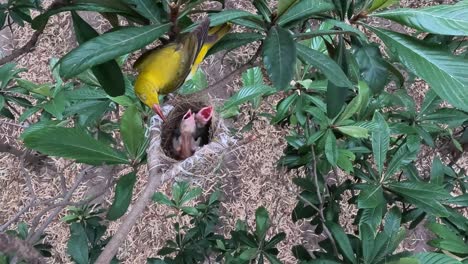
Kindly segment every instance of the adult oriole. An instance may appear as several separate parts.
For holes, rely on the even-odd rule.
[[[229,24],[220,25],[209,29],[210,20],[206,17],[196,29],[189,33],[184,34],[180,36],[173,42],[146,52],[135,62],[134,67],[139,73],[135,83],[135,92],[142,102],[151,108],[164,120],[164,116],[159,105],[159,94],[168,94],[179,88],[187,78],[187,76],[191,77],[197,70],[198,66],[202,62],[208,51],[216,42],[229,32],[230,28]]]

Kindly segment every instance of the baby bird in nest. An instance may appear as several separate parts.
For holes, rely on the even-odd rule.
[[[172,141],[173,147],[174,152],[177,159],[182,160],[187,158],[193,155],[195,151],[204,145],[209,144],[209,128],[211,124],[211,120],[213,113],[213,106],[208,106],[210,107],[205,107],[196,113],[193,113],[190,108],[184,116],[183,116],[178,129],[175,130]]]

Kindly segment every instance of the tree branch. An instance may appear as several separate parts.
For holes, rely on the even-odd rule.
[[[13,51],[11,54],[0,59],[0,65],[10,62],[15,59],[16,59],[20,56],[24,55],[26,53],[30,52],[35,46],[39,38],[39,37],[43,32],[43,30],[37,30],[39,31],[35,31],[31,37],[31,39],[22,47],[18,49]]]
[[[42,256],[37,250],[26,242],[15,237],[5,234],[0,234],[0,252],[10,255],[17,255],[20,259],[24,260],[28,263],[33,264],[45,264],[46,262]]]

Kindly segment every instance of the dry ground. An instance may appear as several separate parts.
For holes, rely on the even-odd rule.
[[[280,258],[286,263],[295,263],[290,250],[291,245],[304,244],[313,249],[319,239],[307,223],[291,221],[291,212],[296,202],[293,193],[295,189],[290,179],[295,175],[277,169],[276,162],[282,154],[285,145],[284,136],[288,133],[280,128],[269,125],[268,120],[260,118],[249,133],[257,136],[257,140],[233,154],[229,163],[216,172],[206,176],[197,181],[208,191],[219,185],[226,195],[222,205],[223,214],[222,221],[226,232],[235,225],[235,219],[247,219],[251,226],[255,209],[260,206],[265,206],[273,216],[273,232],[285,231],[288,238],[280,244],[281,251]],[[25,171],[21,169],[20,158],[4,153],[0,153],[0,223],[3,223],[29,202],[29,197],[24,175],[29,174],[32,180],[32,185],[38,196],[46,198],[54,196],[61,189],[60,174],[64,176],[69,187],[81,166],[61,159],[51,159],[51,165],[36,170],[26,166]],[[47,62],[53,57],[60,57],[75,46],[71,22],[68,15],[62,14],[53,17],[34,51],[18,59],[18,64],[29,70],[21,76],[32,81],[40,83],[51,82],[51,77]],[[171,238],[173,231],[169,220],[164,217],[170,213],[165,206],[152,204],[135,226],[119,252],[119,258],[125,263],[144,263],[147,257],[156,256],[156,251],[162,247],[165,240]],[[208,58],[203,67],[212,83],[248,59],[255,51],[247,46],[225,56],[218,55]],[[53,245],[53,256],[49,263],[71,263],[65,252],[69,233],[67,225],[57,220],[51,224],[47,230],[46,241]],[[28,40],[33,31],[28,28],[15,28],[11,39],[3,43],[3,50],[9,50],[19,47]],[[15,139],[22,129],[16,125],[10,125],[1,120],[0,136],[4,141],[20,148],[22,146]],[[424,250],[424,243],[427,239],[424,230],[414,230],[405,242],[404,248],[419,250]],[[225,90],[211,91],[213,97],[224,98],[239,88],[240,80],[236,79]],[[419,102],[427,89],[426,84],[420,80],[408,89]],[[434,152],[424,151],[419,160],[419,170],[430,168]],[[343,210],[348,213],[340,221],[349,229],[357,209],[343,206]],[[135,197],[141,191],[147,180],[146,169],[142,169],[139,173]],[[411,7],[437,4],[442,1],[402,1],[403,6]],[[249,1],[229,1],[228,8],[252,9]],[[92,18],[88,13],[88,20],[103,31],[108,25],[99,17]],[[246,110],[238,119],[233,126],[241,127],[248,122],[249,116]],[[25,214],[21,220],[29,222],[42,208],[35,208]],[[89,182],[80,187],[78,193],[82,195],[86,193],[89,186],[103,183],[98,180]],[[270,111],[275,102],[275,97],[262,105],[263,110]],[[119,225],[119,220],[109,225],[109,232],[113,233]],[[111,199],[110,191],[103,201],[109,203]],[[467,162],[462,162],[461,166],[468,167]],[[168,184],[161,189],[169,191]]]

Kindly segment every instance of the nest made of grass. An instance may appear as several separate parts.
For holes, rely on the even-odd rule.
[[[172,141],[174,134],[175,130],[179,127],[181,121],[186,112],[190,109],[194,112],[198,112],[201,108],[214,104],[210,100],[206,98],[192,97],[177,97],[171,102],[174,107],[166,117],[167,121],[162,124],[161,129],[161,148],[165,155],[170,158],[175,160],[176,156],[173,149]],[[219,121],[218,116],[215,111],[209,125],[209,137],[210,141],[216,134],[218,126]]]

